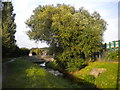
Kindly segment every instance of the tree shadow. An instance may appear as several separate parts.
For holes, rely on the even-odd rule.
[[[64,74],[63,78],[70,80],[72,83],[75,83],[85,89],[89,88],[92,89],[103,90],[92,83],[89,82],[85,80],[74,76],[66,72],[64,72]]]

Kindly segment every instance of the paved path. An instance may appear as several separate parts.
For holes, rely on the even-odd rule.
[[[35,56],[28,56],[30,57],[25,57],[25,61],[26,60],[30,61],[34,63],[35,62],[44,62],[44,60],[42,60],[42,59]]]

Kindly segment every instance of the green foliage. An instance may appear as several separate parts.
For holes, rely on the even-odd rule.
[[[57,55],[61,53],[62,51],[62,49],[60,47],[50,46],[48,50],[48,54],[51,55],[57,54],[55,55]]]
[[[2,45],[2,52],[3,56],[2,54],[3,58],[12,57],[17,57],[21,55],[20,52],[19,46],[18,48],[16,45],[11,46],[10,48],[4,47],[4,45]]]
[[[23,56],[29,55],[30,50],[26,48],[20,48],[20,50],[18,51],[22,57]]]
[[[94,84],[95,80],[95,77],[91,75],[86,75],[84,78],[84,80],[90,83]]]
[[[77,53],[79,52],[71,50],[70,51],[66,51],[62,53],[63,54],[59,56],[60,63],[61,63],[63,68],[69,71],[73,71],[81,69],[81,68],[85,66],[83,65],[86,65],[85,60],[81,57],[83,56]]]
[[[7,61],[6,59],[8,58],[9,61],[9,58],[17,57],[22,56],[28,56],[30,51],[29,49],[25,48],[20,48],[16,46],[14,46],[14,48],[13,46],[11,50],[11,48],[7,48],[7,49],[3,47],[2,48],[4,51],[1,52],[3,53],[7,56],[2,57],[4,58],[3,61],[3,62]],[[10,52],[5,52],[8,50]],[[4,61],[4,60],[5,60],[6,61]]]
[[[2,47],[3,55],[2,53],[3,57],[6,57],[11,56],[11,53],[16,51],[13,50],[15,50],[17,46],[15,44],[16,40],[15,39],[16,25],[14,21],[15,19],[15,14],[13,12],[13,7],[11,2],[2,2],[3,5],[2,10],[2,45],[3,49]]]
[[[58,4],[57,6],[49,5],[43,6],[39,6],[32,12],[34,13],[26,22],[27,26],[31,29],[27,32],[27,34],[31,40],[32,39],[38,41],[45,41],[49,46],[50,44],[50,54],[56,54],[54,55],[58,56],[59,62],[60,65],[67,70],[69,70],[69,68],[71,68],[70,70],[76,70],[80,68],[83,64],[85,59],[92,56],[94,53],[99,51],[101,47],[102,41],[103,32],[105,31],[106,27],[106,22],[100,17],[99,13],[95,12],[91,14],[86,10],[83,8],[78,9],[80,10],[75,10],[75,8],[69,5],[60,5]],[[76,66],[76,63],[80,63],[78,64]],[[64,53],[68,53],[68,55],[66,54]],[[69,54],[70,56],[70,57],[68,56]]]
[[[13,7],[11,2],[2,2],[2,3],[4,7],[2,9],[2,31],[3,29],[2,34],[2,40],[4,41],[1,43],[7,47],[9,47],[13,44],[14,45],[16,41],[15,40],[15,36],[14,35],[16,31],[15,32],[16,26],[16,25],[14,21],[15,17],[15,14],[13,12]]]
[[[46,67],[50,68],[54,70],[57,70],[62,71],[62,69],[59,65],[57,61],[58,60],[53,60],[53,61],[46,64]]]
[[[67,63],[66,70],[71,71],[69,72],[74,71],[81,69],[83,67],[84,67],[85,64],[84,59],[80,58],[70,58],[70,59]]]
[[[111,51],[107,52],[107,55],[105,56],[105,60],[114,61],[118,61],[119,60],[120,52],[119,54],[120,51],[116,50],[117,51]]]

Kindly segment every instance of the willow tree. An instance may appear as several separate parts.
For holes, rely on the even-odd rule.
[[[34,13],[26,22],[27,26],[31,29],[27,32],[27,34],[30,38],[31,39],[38,41],[38,40],[43,41],[45,41],[51,48],[51,50],[55,50],[52,52],[54,53],[58,56],[58,60],[60,64],[63,68],[67,70],[72,71],[79,69],[84,65],[85,60],[92,56],[94,53],[99,51],[102,41],[102,37],[104,32],[106,28],[106,23],[97,12],[95,12],[91,14],[86,10],[83,8],[78,9],[80,10],[75,10],[75,8],[71,6],[67,5],[62,5],[58,4],[57,6],[49,5],[43,6],[39,6],[32,12]]]

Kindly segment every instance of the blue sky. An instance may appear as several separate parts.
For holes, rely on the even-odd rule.
[[[15,35],[17,41],[17,45],[21,48],[22,47],[30,48],[37,47],[37,43],[36,45],[35,41],[29,40],[29,38],[26,34],[26,30],[27,32],[29,29],[25,24],[26,19],[28,19],[31,15],[33,10],[39,5],[43,5],[58,4],[63,4],[63,3],[68,5],[69,4],[73,6],[77,9],[81,8],[79,7],[84,7],[86,9],[91,13],[94,13],[92,12],[97,11],[101,16],[108,24],[107,26],[107,30],[105,31],[103,39],[104,39],[104,42],[108,42],[107,43],[111,41],[118,40],[118,1],[120,0],[12,0],[14,8],[14,13],[16,13],[16,16],[15,21],[17,25],[16,31],[17,31]],[[38,46],[39,48],[46,47],[47,47],[46,43],[43,43],[39,42]]]

